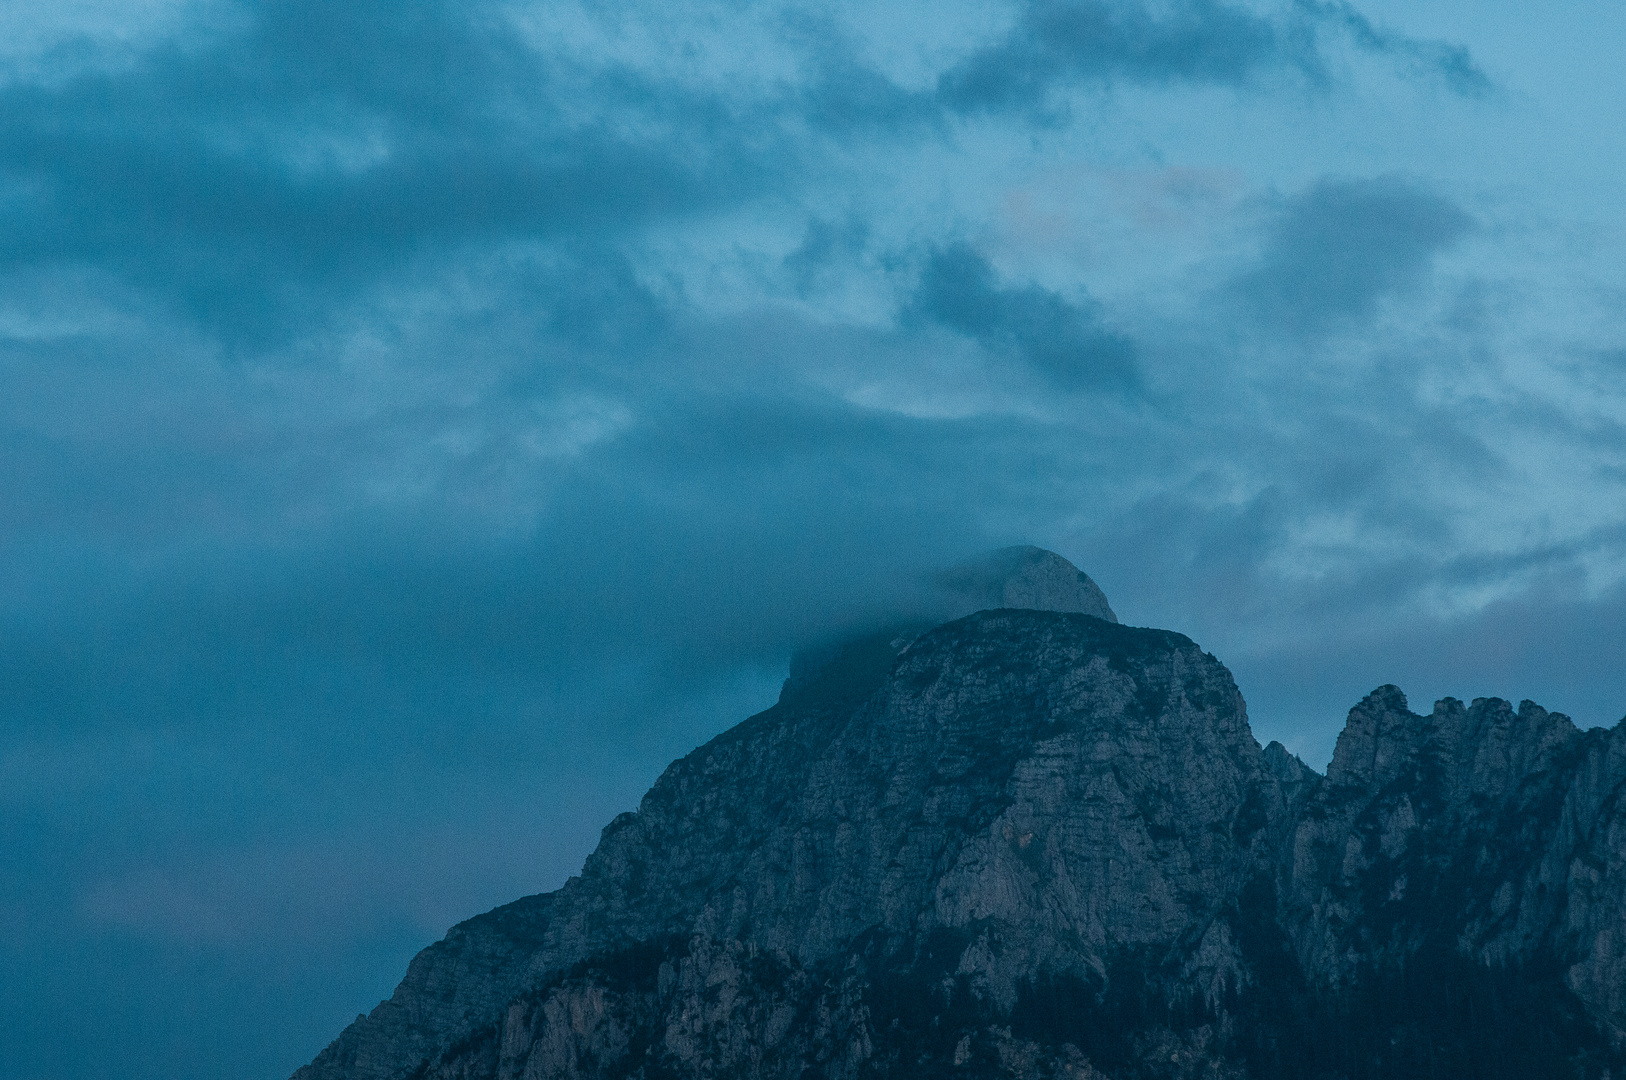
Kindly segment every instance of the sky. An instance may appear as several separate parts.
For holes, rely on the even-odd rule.
[[[1063,553],[1098,580],[1123,622],[1186,632],[1234,671],[1256,730],[1324,768],[1347,710],[1376,685],[1398,683],[1422,712],[1439,696],[1531,698],[1589,728],[1626,714],[1626,339],[1626,7],[1496,0],[1176,0],[828,1],[68,0],[0,6],[0,968],[3,1080],[284,1078],[391,990],[412,954],[466,916],[561,883],[671,759],[772,702],[796,646],[894,611],[932,570],[998,545],[1029,542]]]

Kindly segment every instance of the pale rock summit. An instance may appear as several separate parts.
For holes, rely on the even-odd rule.
[[[1116,624],[1118,620],[1100,587],[1066,558],[1037,546],[1021,545],[994,550],[960,564],[930,580],[924,597],[881,626],[844,633],[803,646],[792,656],[785,692],[793,697],[812,684],[826,680],[831,665],[885,662],[885,654],[876,651],[875,642],[885,639],[895,656],[931,627],[984,610],[1011,609],[1079,613]]]
[[[938,581],[950,617],[958,617],[983,609],[1025,609],[1082,613],[1114,623],[1119,622],[1100,587],[1085,573],[1059,554],[1030,545],[1003,548],[948,571]]]

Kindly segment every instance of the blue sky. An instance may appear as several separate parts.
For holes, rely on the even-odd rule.
[[[1346,710],[1375,685],[1394,681],[1424,710],[1438,695],[1528,697],[1596,726],[1626,714],[1626,100],[1626,11],[1581,4],[1020,0],[1010,3],[77,2],[0,11],[0,657],[0,1078],[284,1077],[392,988],[412,953],[468,914],[559,884],[668,760],[772,701],[791,649],[831,628],[885,616],[931,568],[1002,543],[1037,542],[1088,569],[1126,622],[1185,631],[1235,671],[1257,731],[1324,765]]]

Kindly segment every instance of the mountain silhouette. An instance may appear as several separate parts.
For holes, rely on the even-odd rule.
[[[635,810],[612,820],[578,878],[464,922],[415,958],[393,996],[346,1029],[296,1080],[970,1077],[1322,1079],[1626,1077],[1626,729],[1585,731],[1529,702],[1443,700],[1419,716],[1396,687],[1381,686],[1352,709],[1325,777],[1274,743],[1259,747],[1228,669],[1180,633],[1120,625],[1096,584],[1057,554],[1019,547],[944,575],[944,622],[883,627],[798,656],[779,702],[671,764]]]

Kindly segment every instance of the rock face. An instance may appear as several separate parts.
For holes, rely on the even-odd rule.
[[[296,1080],[605,1077],[1336,1077],[1621,1076],[1626,1010],[1626,728],[1586,732],[1530,703],[1444,701],[1418,717],[1395,687],[1380,688],[1353,709],[1326,778],[1249,732],[1243,700],[1225,667],[1178,633],[1119,626],[1095,585],[1054,555],[1010,554],[999,598],[1030,609],[983,610],[916,635],[885,629],[795,665],[779,702],[671,765],[635,811],[613,820],[577,879],[465,922],[415,959],[393,997],[350,1026]],[[1085,611],[1032,609],[1048,601]]]
[[[1087,614],[1114,623],[1118,621],[1101,589],[1089,576],[1060,555],[1032,546],[1016,546],[999,550],[949,571],[938,580],[944,603],[943,620],[986,609],[1034,609]]]
[[[1461,957],[1495,971],[1546,966],[1612,1040],[1626,1031],[1626,782],[1626,724],[1581,733],[1567,718],[1524,700],[1517,711],[1500,699],[1441,700],[1427,717],[1411,713],[1399,688],[1385,685],[1353,708],[1324,781],[1302,794],[1281,871],[1290,929],[1301,965],[1327,983],[1349,982],[1374,965],[1398,965],[1417,955]]]

